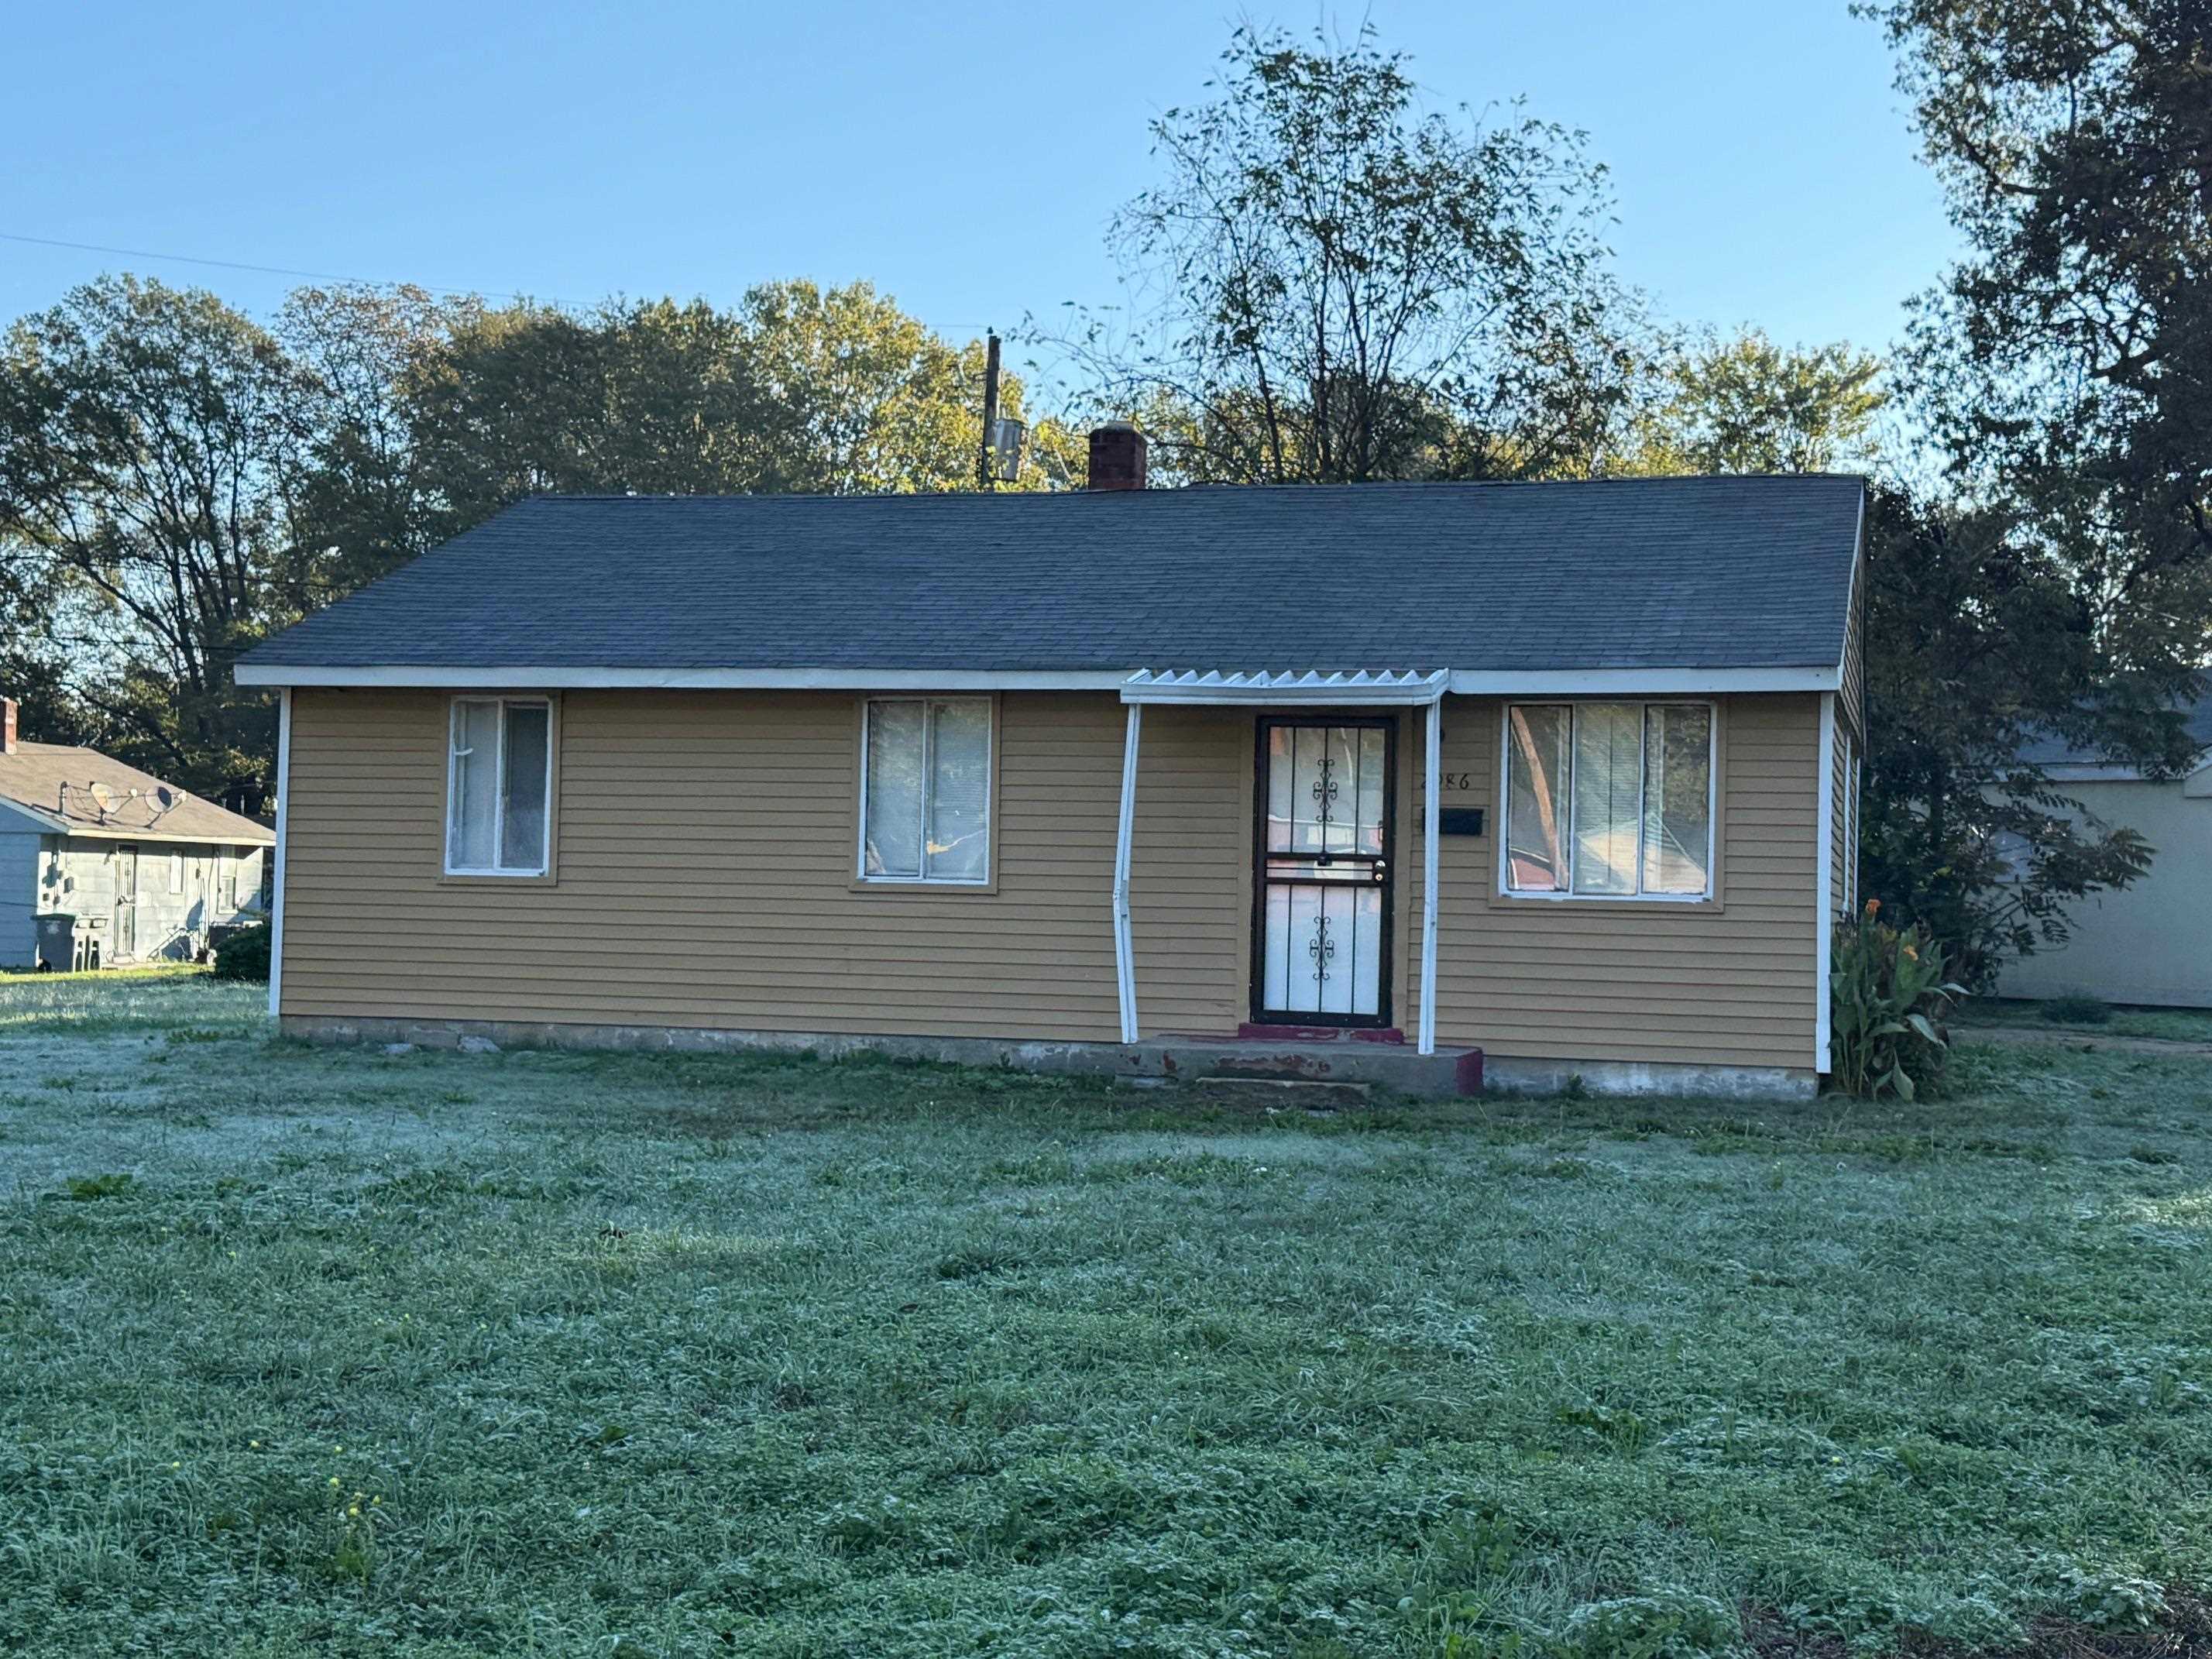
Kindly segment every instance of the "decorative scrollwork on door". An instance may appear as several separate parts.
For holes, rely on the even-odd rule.
[[[1335,761],[1334,757],[1325,753],[1318,758],[1317,773],[1310,789],[1310,794],[1316,804],[1316,823],[1324,830],[1333,820],[1333,809],[1340,793],[1340,785],[1335,775]]]
[[[1261,717],[1255,823],[1252,1004],[1255,1021],[1357,1026],[1389,1024],[1392,947],[1391,828],[1394,725],[1382,718]]]
[[[1326,982],[1329,978],[1328,964],[1337,952],[1336,942],[1329,937],[1328,916],[1318,913],[1315,918],[1315,930],[1307,951],[1315,963],[1313,976],[1317,982]]]

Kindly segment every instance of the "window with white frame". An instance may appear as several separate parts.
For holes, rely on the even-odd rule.
[[[446,871],[449,875],[541,876],[549,868],[551,771],[551,708],[545,698],[455,698],[451,711]]]
[[[1502,887],[1508,894],[1550,897],[1701,899],[1711,895],[1713,863],[1713,708],[1706,702],[1586,702],[1509,705],[1505,715]]]
[[[865,707],[859,869],[864,881],[982,884],[989,880],[993,705],[988,698],[883,698],[870,700]]]

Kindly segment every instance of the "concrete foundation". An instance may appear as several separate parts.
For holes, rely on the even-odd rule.
[[[1684,1064],[1552,1060],[1489,1056],[1485,1062],[1486,1087],[1489,1092],[1521,1095],[1553,1094],[1577,1086],[1594,1096],[1741,1099],[1762,1101],[1808,1099],[1818,1092],[1819,1077],[1812,1069]]]
[[[427,1048],[465,1047],[608,1048],[690,1053],[810,1053],[830,1060],[867,1054],[936,1062],[1172,1082],[1215,1077],[1360,1085],[1413,1097],[1445,1097],[1480,1092],[1483,1080],[1480,1050],[1450,1048],[1426,1057],[1405,1046],[1348,1042],[1277,1042],[1165,1037],[1130,1044],[783,1032],[654,1026],[471,1020],[346,1019],[285,1016],[279,1024],[285,1036],[331,1043],[407,1043]]]
[[[556,1048],[696,1053],[810,1053],[830,1060],[864,1055],[1167,1082],[1227,1078],[1342,1084],[1414,1097],[1448,1098],[1484,1092],[1550,1093],[1569,1087],[1573,1078],[1591,1094],[1773,1099],[1808,1097],[1818,1085],[1810,1070],[1505,1059],[1466,1047],[1421,1056],[1411,1045],[1360,1041],[1166,1036],[1131,1044],[743,1030],[646,1025],[471,1020],[432,1021],[285,1016],[279,1024],[285,1036],[327,1043],[408,1043],[428,1048]]]

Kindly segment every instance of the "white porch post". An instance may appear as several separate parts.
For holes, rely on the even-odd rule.
[[[1128,705],[1112,892],[1113,921],[1121,1042],[1135,1043],[1139,1031],[1130,925],[1130,890],[1134,800],[1138,772],[1142,705],[1133,702]]]
[[[276,795],[276,842],[271,856],[273,860],[269,985],[269,1009],[272,1018],[281,1015],[285,885],[288,878],[287,836],[289,799],[289,765],[293,691],[288,687],[279,690],[277,747],[275,782]]]
[[[1421,947],[1421,979],[1417,1045],[1419,1054],[1433,1054],[1436,1046],[1437,890],[1439,859],[1441,772],[1440,769],[1442,700],[1441,696],[1427,708],[1425,723],[1425,787],[1423,823],[1423,908]]]

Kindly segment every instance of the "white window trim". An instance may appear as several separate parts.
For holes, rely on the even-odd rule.
[[[1712,904],[1717,897],[1717,797],[1720,709],[1711,699],[1646,697],[1512,700],[1501,706],[1498,797],[1497,873],[1498,896],[1507,899],[1553,903]],[[1572,866],[1578,852],[1572,819],[1573,793],[1571,774],[1567,792],[1568,820],[1563,838],[1570,860],[1570,887],[1565,890],[1521,890],[1510,885],[1510,716],[1515,707],[1575,707],[1578,702],[1630,702],[1642,710],[1658,706],[1706,708],[1709,715],[1707,765],[1708,773],[1707,836],[1704,890],[1694,893],[1585,893],[1572,890]],[[1648,723],[1640,714],[1638,881],[1642,884],[1644,793],[1649,785],[1643,750],[1648,740]],[[1569,744],[1571,767],[1572,736],[1571,725]]]
[[[186,891],[188,862],[185,854],[180,849],[173,849],[169,853],[168,866],[168,891],[174,896]]]
[[[454,696],[449,704],[447,786],[442,867],[446,875],[541,880],[550,872],[553,805],[555,721],[550,699],[544,696]],[[547,715],[543,826],[538,865],[532,868],[459,866],[453,862],[459,753],[458,720],[465,705],[495,705],[500,712],[495,723],[496,744],[494,756],[492,794],[494,821],[491,843],[495,859],[505,842],[507,710],[517,707],[544,708]]]
[[[866,698],[862,707],[859,792],[855,830],[855,880],[872,886],[989,888],[994,878],[994,844],[997,830],[997,787],[996,702],[991,696],[897,696]],[[986,826],[983,870],[976,877],[950,877],[929,873],[927,840],[934,802],[934,722],[928,716],[932,708],[958,703],[979,704],[986,713],[987,775],[984,791],[989,815]],[[881,703],[917,703],[923,707],[922,793],[917,873],[911,876],[871,872],[867,867],[869,761],[874,709]]]

